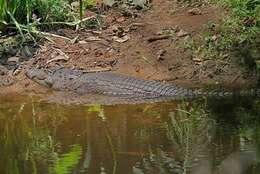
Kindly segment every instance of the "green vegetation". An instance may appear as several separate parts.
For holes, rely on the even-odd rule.
[[[83,12],[87,6],[88,7],[94,4],[94,0],[79,0],[79,3],[76,2],[72,3],[68,0],[31,0],[33,1],[25,0],[26,1],[14,0],[10,1],[6,0],[0,0],[0,29],[5,33],[9,31],[18,31],[23,41],[27,40],[24,33],[28,33],[29,37],[33,39],[32,34],[43,34],[38,31],[47,27],[55,25],[64,25],[73,26],[77,27],[81,22],[83,16]]]
[[[214,99],[200,100],[192,102],[187,102],[144,105],[130,105],[104,106],[100,105],[86,106],[72,106],[44,103],[25,99],[17,103],[3,100],[0,104],[0,144],[1,154],[0,158],[1,164],[0,173],[20,174],[27,173],[51,173],[55,174],[84,173],[97,173],[98,169],[102,173],[117,173],[125,165],[131,166],[125,170],[141,171],[145,173],[155,173],[152,171],[160,171],[160,173],[175,173],[182,174],[189,173],[199,166],[206,167],[216,171],[220,167],[226,167],[221,164],[239,149],[242,153],[251,150],[253,157],[257,157],[258,163],[252,162],[254,166],[259,167],[260,155],[259,129],[260,121],[260,104],[258,100],[247,99],[235,100],[231,98],[218,100]],[[135,157],[126,162],[130,155]],[[199,163],[206,160],[210,163]],[[257,171],[253,165],[252,170]]]
[[[39,168],[44,167],[48,172],[46,173],[65,174],[69,174],[79,163],[82,156],[83,148],[78,144],[71,145],[73,146],[64,153],[60,153],[59,144],[54,137],[58,127],[66,118],[63,111],[57,111],[58,107],[55,105],[48,107],[48,114],[43,114],[45,109],[42,110],[32,99],[31,103],[24,102],[19,105],[11,105],[12,109],[7,111],[1,109],[10,106],[1,103],[0,111],[0,144],[1,154],[0,158],[1,164],[0,173],[12,174],[29,173],[35,174],[40,172]],[[41,114],[45,115],[43,116],[43,120],[39,119]]]
[[[167,133],[169,138],[176,147],[177,147],[179,155],[183,157],[182,162],[183,160],[183,173],[187,173],[187,171],[193,164],[195,159],[198,159],[200,155],[202,155],[208,147],[211,142],[211,138],[214,136],[215,124],[214,120],[210,119],[205,111],[199,106],[193,107],[189,107],[186,102],[178,106],[177,112],[172,112],[169,114],[170,120],[167,124]]]
[[[47,166],[56,160],[56,156],[57,154],[54,150],[55,144],[48,130],[39,128],[37,125],[38,124],[37,115],[33,112],[30,118],[25,118],[21,115],[25,113],[26,104],[23,103],[19,106],[13,106],[13,109],[9,112],[0,112],[0,117],[1,121],[0,128],[0,147],[2,152],[0,158],[1,162],[3,162],[1,166],[6,166],[6,168],[0,168],[0,173],[13,174],[19,174],[23,169],[19,163],[30,164],[32,173],[37,173],[37,162],[41,161],[43,166]],[[10,114],[10,117],[6,117],[6,114]]]
[[[203,36],[202,43],[198,44],[193,41],[189,41],[188,47],[192,49],[196,54],[199,59],[204,60],[210,59],[219,60],[234,61],[246,67],[250,70],[253,70],[257,67],[259,71],[260,65],[260,46],[259,48],[260,42],[260,1],[256,0],[222,0],[213,2],[221,5],[225,12],[223,13],[222,20],[221,24],[216,24],[210,21],[207,26],[209,32]]]
[[[56,164],[55,167],[55,173],[58,174],[69,174],[71,170],[72,169],[78,164],[82,154],[82,147],[80,145],[76,144],[71,148],[70,152],[64,154],[58,159]]]
[[[191,40],[188,40],[188,48],[192,49],[195,53],[196,57],[202,60],[209,59],[233,61],[246,66],[251,70],[256,68],[260,69],[260,46],[260,2],[257,0],[188,0],[177,0],[177,2],[198,6],[210,3],[215,3],[222,6],[224,10],[223,21],[221,24],[216,24],[210,21],[207,26],[210,32],[204,34],[199,44],[197,44]],[[50,27],[66,25],[78,28],[82,21],[84,9],[94,6],[96,0],[22,0],[14,0],[10,1],[6,0],[0,0],[0,28],[2,33],[7,33],[10,31],[16,31],[21,37],[23,42],[29,38],[34,39],[36,34],[38,36],[45,33],[41,29],[46,29]],[[108,6],[119,6],[123,12],[128,14],[130,7],[137,7],[146,8],[150,1],[144,0],[105,0],[104,3]],[[89,28],[100,28],[102,23],[102,19],[98,17],[84,21]]]
[[[71,14],[69,13],[68,2],[67,2],[63,0],[54,0],[44,1],[34,0],[30,1],[28,0],[22,1],[16,0],[12,1],[2,0],[0,2],[0,7],[1,11],[0,18],[1,23],[6,26],[7,25],[13,24],[14,21],[13,21],[12,17],[14,17],[15,21],[19,23],[20,24],[28,24],[32,22],[37,21],[42,23],[44,22],[61,21],[68,20]]]

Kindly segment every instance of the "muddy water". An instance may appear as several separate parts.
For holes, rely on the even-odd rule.
[[[43,174],[84,174],[108,174],[112,173],[123,174],[144,174],[172,173],[181,174],[185,173],[196,174],[243,174],[258,174],[260,170],[260,101],[252,98],[243,98],[201,99],[194,101],[178,101],[152,104],[120,105],[103,106],[99,105],[86,106],[82,105],[64,105],[40,102],[37,98],[25,96],[0,96],[0,174],[28,174],[32,173]]]

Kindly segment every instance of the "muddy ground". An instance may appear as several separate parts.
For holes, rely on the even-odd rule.
[[[63,38],[52,37],[39,43],[39,47],[32,58],[21,63],[22,55],[18,53],[9,59],[9,63],[20,64],[15,68],[8,68],[7,64],[0,65],[0,93],[26,93],[31,92],[40,93],[44,93],[46,89],[29,80],[24,74],[27,69],[33,66],[42,67],[62,66],[79,69],[84,69],[90,71],[111,71],[145,79],[152,79],[165,81],[189,87],[199,87],[207,85],[214,85],[218,84],[232,86],[242,86],[254,83],[254,78],[245,78],[242,76],[241,67],[231,62],[226,62],[210,60],[203,61],[197,60],[193,53],[186,49],[183,43],[191,38],[201,38],[203,33],[208,32],[206,25],[210,22],[219,23],[222,17],[225,13],[225,9],[212,5],[206,5],[198,7],[185,7],[178,5],[173,1],[163,0],[154,0],[151,5],[151,9],[144,11],[139,11],[135,17],[126,17],[116,9],[110,9],[102,14],[106,26],[99,29],[84,29],[76,30],[72,28],[58,29],[51,33],[62,35]],[[96,15],[92,12],[86,11],[85,17]]]

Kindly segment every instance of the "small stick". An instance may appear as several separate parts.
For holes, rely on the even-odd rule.
[[[69,51],[65,51],[65,53],[76,53],[82,51],[80,50],[67,50]]]
[[[61,25],[76,26],[83,22],[84,22],[91,19],[95,18],[97,16],[92,15],[94,16],[87,17],[81,20],[76,21],[72,22],[53,22],[41,23],[37,25],[50,25],[48,24],[55,25],[53,24]]]
[[[50,33],[37,31],[33,31],[33,33],[37,34],[41,34],[41,35],[54,37],[59,38],[70,41],[71,43],[71,39],[67,37],[62,36]]]
[[[131,24],[127,26],[127,28],[134,27],[140,27],[138,26],[142,27],[146,25],[143,23],[131,23]]]
[[[85,70],[83,71],[87,73],[91,73],[102,72],[111,71],[111,68],[101,68],[97,69]]]
[[[231,84],[235,83],[241,76],[240,72],[239,74],[238,74],[231,80]]]
[[[171,78],[167,78],[159,80],[159,81],[164,82],[174,81],[180,79],[180,78],[176,76],[176,77]]]
[[[154,42],[154,41],[167,39],[173,36],[169,35],[162,35],[160,36],[154,36],[147,39],[148,42]]]

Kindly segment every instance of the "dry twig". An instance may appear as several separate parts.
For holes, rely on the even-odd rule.
[[[173,36],[170,35],[163,35],[159,36],[154,36],[147,39],[148,42],[153,42],[159,40],[169,39],[169,38]]]

